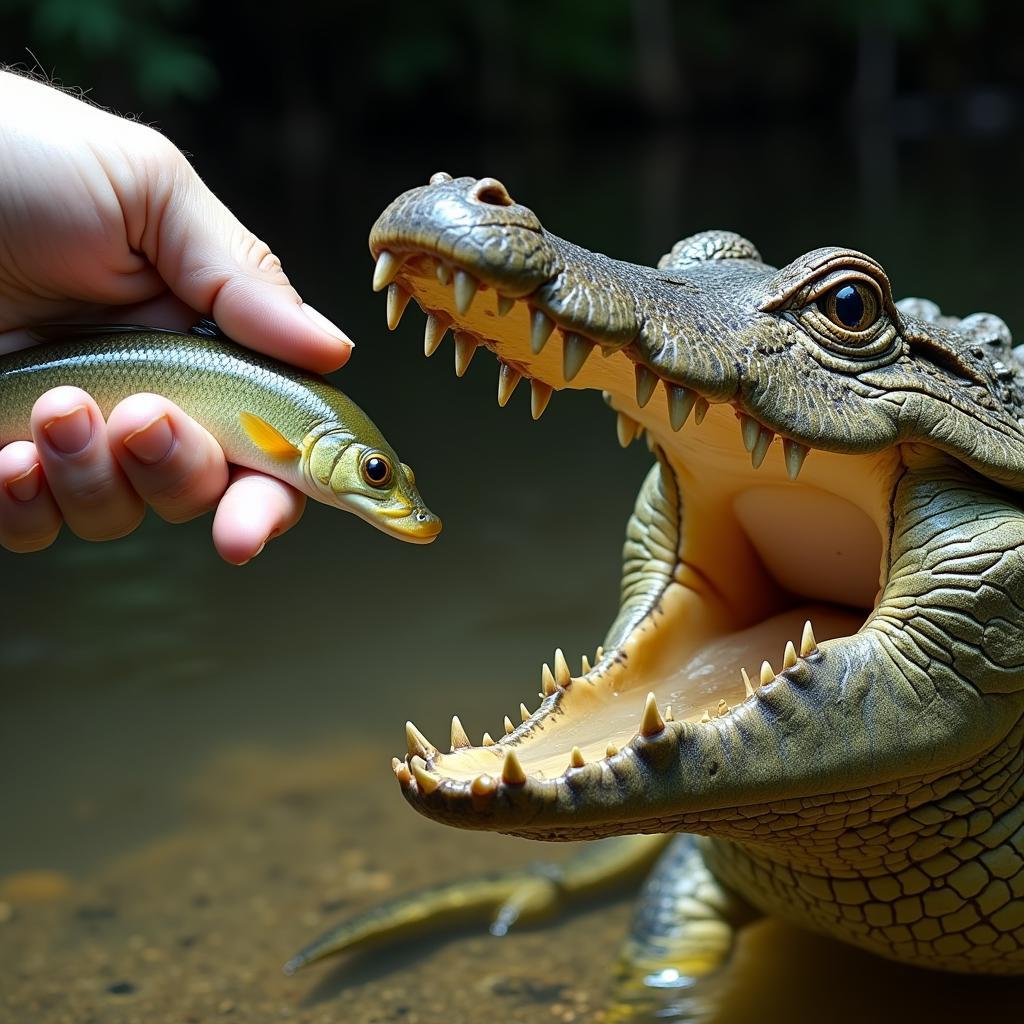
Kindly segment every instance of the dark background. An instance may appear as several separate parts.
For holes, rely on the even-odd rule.
[[[393,337],[385,331],[383,298],[369,292],[368,228],[387,201],[436,172],[497,176],[556,233],[624,259],[651,263],[678,238],[709,226],[739,230],[776,264],[828,243],[864,249],[885,264],[898,295],[925,294],[959,315],[985,308],[1020,323],[1024,293],[1016,280],[1022,232],[1021,67],[1024,45],[1017,5],[965,0],[871,0],[854,4],[562,0],[502,2],[205,4],[168,0],[0,0],[0,61],[84,90],[93,101],[156,125],[182,147],[225,202],[274,246],[304,297],[346,327],[359,346],[338,380],[382,425],[447,525],[441,540],[426,550],[400,545],[331,510],[310,508],[301,526],[240,572],[217,562],[204,520],[175,530],[153,520],[125,542],[96,546],[65,536],[45,554],[17,558],[1,553],[0,763],[27,784],[7,789],[8,818],[22,822],[0,849],[0,861],[76,866],[173,819],[181,773],[231,739],[379,736],[383,770],[409,715],[431,735],[445,734],[453,710],[476,737],[533,690],[538,667],[559,644],[573,657],[594,650],[615,610],[622,528],[650,458],[640,444],[623,453],[614,442],[614,420],[594,395],[557,396],[540,424],[531,424],[525,392],[497,410],[494,363],[479,357],[461,383],[452,375],[450,341],[429,364],[419,355],[422,319],[411,309]],[[108,816],[84,826],[44,809],[95,802],[107,793]]]
[[[330,802],[295,815],[295,832],[267,831],[289,849],[285,877],[266,884],[260,861],[211,855],[247,899],[255,886],[286,923],[254,954],[250,911],[224,926],[230,947],[205,958],[219,969],[237,953],[258,980],[230,990],[236,999],[252,988],[294,1001],[307,989],[268,979],[310,926],[296,923],[321,886],[288,887],[329,859],[308,830],[330,824],[329,850],[359,847],[371,867],[393,870],[402,889],[455,875],[461,863],[499,865],[545,854],[495,836],[469,837],[426,823],[401,806],[387,762],[404,748],[402,724],[409,716],[439,744],[455,711],[476,740],[537,690],[539,667],[561,645],[574,665],[599,642],[616,609],[622,530],[650,457],[642,444],[619,450],[612,417],[595,394],[556,395],[540,423],[529,420],[527,388],[498,410],[494,361],[479,355],[463,381],[454,380],[450,342],[428,363],[421,356],[422,317],[411,308],[394,336],[386,332],[383,297],[371,295],[367,231],[385,204],[435,171],[497,177],[555,233],[622,259],[651,263],[678,238],[711,227],[744,233],[776,265],[822,245],[854,246],[881,260],[898,295],[923,294],[958,316],[989,309],[1019,331],[1024,305],[1020,282],[1024,28],[1017,4],[968,0],[743,3],[720,0],[453,0],[373,2],[195,3],[184,0],[0,0],[0,61],[84,91],[95,102],[157,126],[184,150],[221,198],[274,248],[303,297],[347,329],[358,347],[337,382],[366,408],[415,472],[426,499],[445,521],[445,534],[426,550],[396,543],[349,517],[319,506],[243,570],[221,564],[209,544],[209,519],[174,528],[153,520],[121,542],[92,546],[65,535],[46,553],[0,560],[0,874],[51,868],[84,885],[138,854],[154,889],[175,893],[181,878],[146,845],[180,838],[187,872],[195,861],[196,831],[233,828],[230,808],[251,806],[284,762],[322,773]],[[803,1019],[785,1008],[804,990],[804,964],[830,1002],[828,964],[845,962],[845,1020],[874,1017],[879,992],[932,995],[928,1019],[963,1019],[981,991],[1008,992],[1000,1017],[1011,1018],[1020,993],[886,966],[819,940],[770,937],[762,946],[765,977],[741,985],[752,1001],[774,979],[779,1019]],[[407,984],[467,977],[466,944],[452,943]],[[39,915],[38,934],[76,960],[80,951],[65,919]],[[609,958],[625,927],[621,918],[587,926]],[[494,997],[453,1020],[506,1019]],[[413,969],[408,959],[366,996],[376,1002]],[[255,752],[239,776],[222,769],[237,750]],[[207,819],[195,794],[217,791],[216,816]],[[570,958],[578,940],[567,932],[555,944]],[[126,883],[125,906],[146,895]]]
[[[650,458],[642,445],[618,449],[612,418],[595,395],[557,396],[540,424],[531,424],[525,389],[497,410],[494,362],[478,357],[464,382],[453,378],[450,341],[430,363],[420,356],[421,316],[412,308],[393,337],[385,331],[383,297],[371,295],[366,233],[385,203],[436,171],[498,177],[556,233],[620,258],[651,263],[678,238],[709,226],[739,230],[776,264],[827,243],[859,247],[884,263],[898,295],[925,294],[956,315],[987,309],[1018,325],[1024,297],[1016,278],[1022,233],[1021,67],[1024,41],[1017,5],[965,0],[872,0],[855,4],[559,0],[517,2],[201,4],[178,0],[0,0],[0,61],[84,90],[93,101],[156,125],[190,154],[198,170],[248,225],[271,243],[304,296],[357,339],[357,352],[338,380],[382,426],[447,524],[443,538],[426,550],[400,545],[331,510],[311,507],[301,525],[241,572],[220,564],[209,546],[207,520],[173,529],[155,521],[117,545],[87,545],[66,535],[47,553],[19,558],[0,552],[0,766],[26,782],[5,792],[7,819],[21,822],[0,848],[0,863],[80,866],[174,819],[180,778],[204,757],[234,739],[291,742],[349,734],[379,738],[383,772],[408,715],[432,736],[444,735],[455,710],[475,737],[517,706],[557,644],[574,658],[598,644],[616,605],[622,527]],[[49,810],[98,804],[108,810],[84,824]]]

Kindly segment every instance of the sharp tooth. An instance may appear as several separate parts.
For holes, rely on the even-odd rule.
[[[499,365],[498,389],[497,400],[500,407],[505,407],[522,377],[521,373],[502,361]]]
[[[420,757],[416,756],[411,759],[410,766],[413,774],[421,791],[426,795],[429,795],[437,789],[441,780],[427,771],[426,764]]]
[[[809,447],[785,437],[783,444],[784,458],[789,479],[795,481],[798,477],[809,451]]]
[[[480,343],[474,336],[462,331],[455,331],[454,335],[455,345],[455,372],[458,377],[462,377],[466,372]]]
[[[609,744],[606,749],[606,757],[612,758],[616,756],[619,752],[618,747],[613,744]]]
[[[397,758],[392,758],[392,768],[395,775],[403,785],[408,784],[411,780],[412,776],[407,764],[403,761]]]
[[[768,661],[763,661],[760,670],[760,681],[762,686],[772,682],[775,677],[775,672],[771,665]]]
[[[598,662],[604,657],[604,650],[603,646],[599,645],[596,649],[595,654],[595,661]]]
[[[711,721],[711,717],[709,713],[708,709],[705,708],[702,716],[700,720],[701,724],[707,724]]]
[[[570,670],[561,648],[555,650],[554,661],[554,673],[555,679],[558,685],[563,687],[569,684],[571,677]]]
[[[446,263],[439,261],[436,267],[436,275],[439,282],[444,285],[450,284],[452,277],[452,267]]]
[[[616,426],[618,441],[622,448],[626,448],[631,444],[635,437],[638,429],[638,424],[623,412],[617,413],[617,422]]]
[[[743,444],[747,452],[753,452],[758,440],[761,428],[756,420],[744,413],[740,413],[739,418]]]
[[[652,371],[638,362],[635,367],[636,398],[638,405],[642,408],[650,401],[659,379]]]
[[[674,721],[674,714],[672,708],[670,704],[666,704],[665,709],[664,707],[663,717],[666,722],[670,722]]]
[[[534,355],[539,355],[548,341],[555,326],[554,322],[542,310],[534,309],[531,314],[531,349]]]
[[[396,256],[387,250],[383,250],[378,256],[373,275],[372,288],[374,292],[379,292],[391,284],[402,266],[404,259]]]
[[[485,732],[482,738],[482,746],[488,747],[489,746],[493,746],[495,742],[489,733]]]
[[[724,699],[720,699],[717,708],[717,716],[720,717],[727,715],[730,709],[728,703]]]
[[[580,768],[584,767],[586,763],[579,746],[574,746],[571,751],[570,758],[570,766],[574,768]]]
[[[505,716],[504,719],[503,724],[506,735],[510,735],[514,730],[515,727],[508,716]]]
[[[581,676],[585,676],[590,672],[592,667],[587,656],[584,654],[581,658]]]
[[[697,399],[696,393],[689,389],[665,382],[665,388],[667,397],[669,418],[673,431],[679,431],[685,423]]]
[[[424,336],[424,352],[427,357],[431,357],[440,345],[450,325],[450,321],[435,314],[428,314],[426,321]]]
[[[410,294],[403,289],[396,283],[393,283],[388,286],[387,299],[387,309],[386,316],[388,329],[393,331],[398,325],[410,299]]]
[[[792,641],[788,641],[785,648],[783,666],[783,671],[794,667],[797,663],[797,655]]]
[[[411,721],[407,721],[406,726],[406,731],[407,745],[409,754],[426,757],[433,753],[436,753],[436,749],[417,728]]]
[[[470,274],[458,268],[454,275],[454,291],[456,308],[460,315],[465,315],[468,311],[479,286],[477,280]]]
[[[453,716],[451,726],[451,751],[462,748],[472,746],[471,740],[464,729],[458,716]]]
[[[744,684],[745,691],[747,696],[750,697],[754,695],[754,691],[749,677],[745,668],[741,668],[741,673]]]
[[[474,779],[471,785],[471,791],[474,796],[481,797],[491,795],[497,790],[497,782],[489,775],[485,774],[481,774]]]
[[[497,316],[502,317],[507,315],[515,305],[515,299],[510,297],[497,294]]]
[[[814,653],[817,649],[817,645],[810,620],[806,621],[803,629],[800,653],[802,657],[807,657]]]
[[[762,465],[770,445],[774,437],[774,433],[770,430],[766,428],[760,428],[759,434],[755,445],[751,454],[753,468],[758,469]]]
[[[658,735],[666,726],[658,707],[656,698],[652,691],[647,696],[641,719],[640,731],[643,736],[648,737]]]
[[[698,397],[694,407],[694,419],[697,426],[701,425],[709,409],[709,403],[704,397]]]
[[[542,690],[545,695],[552,695],[556,690],[557,686],[553,675],[549,666],[545,663],[542,668]]]
[[[549,386],[541,381],[535,379],[531,379],[531,415],[534,420],[538,420],[544,412],[550,400],[553,389]]]
[[[520,713],[522,722],[527,722],[530,718],[530,712],[524,703],[520,703]]]
[[[502,781],[508,785],[520,785],[526,782],[527,777],[514,750],[510,748],[506,752],[502,768]]]
[[[578,375],[594,346],[594,343],[574,332],[568,332],[564,334],[563,347],[563,376],[567,382],[571,381]]]

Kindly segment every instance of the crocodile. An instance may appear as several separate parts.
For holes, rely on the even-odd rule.
[[[906,964],[957,972],[1024,973],[1024,357],[1001,318],[982,312],[958,320],[923,298],[895,301],[884,267],[862,252],[840,247],[817,248],[777,270],[749,241],[728,231],[707,231],[681,240],[653,267],[625,263],[555,237],[496,179],[438,175],[392,202],[371,230],[375,290],[387,290],[387,321],[393,330],[412,298],[427,315],[424,349],[431,356],[451,329],[459,376],[480,348],[497,356],[499,405],[527,380],[534,419],[558,390],[598,389],[612,409],[623,447],[644,436],[655,458],[626,529],[620,608],[600,647],[573,672],[561,651],[541,671],[540,704],[474,745],[456,717],[445,751],[407,724],[408,753],[391,763],[405,797],[423,815],[448,824],[546,840],[610,839],[571,865],[484,884],[471,899],[464,883],[433,896],[435,913],[470,902],[501,904],[496,931],[535,906],[656,857],[622,959],[649,986],[687,983],[724,963],[741,924],[770,914]],[[399,912],[326,936],[291,963],[293,967],[402,924]]]

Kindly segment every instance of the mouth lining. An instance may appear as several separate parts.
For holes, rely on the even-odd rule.
[[[454,334],[456,373],[462,377],[478,347],[488,347],[499,360],[498,403],[506,406],[520,380],[530,380],[532,418],[540,418],[555,389],[600,387],[616,415],[616,435],[624,447],[645,434],[660,464],[641,493],[658,506],[657,552],[641,552],[661,569],[632,590],[624,577],[623,604],[603,646],[573,675],[561,650],[541,672],[540,706],[532,712],[522,703],[518,725],[506,717],[503,736],[474,747],[457,717],[453,718],[450,750],[442,753],[409,722],[407,756],[393,760],[393,770],[407,792],[427,799],[441,787],[448,798],[461,793],[477,802],[499,792],[571,781],[575,773],[607,769],[639,745],[696,728],[715,728],[718,719],[760,713],[759,704],[774,688],[807,682],[824,641],[844,639],[864,627],[887,584],[888,507],[900,461],[896,450],[866,457],[815,452],[814,470],[799,481],[810,448],[784,437],[782,460],[767,459],[776,435],[739,407],[661,378],[643,365],[629,361],[632,388],[623,384],[622,366],[630,354],[602,351],[613,359],[587,360],[598,342],[562,328],[562,360],[547,343],[558,324],[527,297],[497,294],[493,313],[479,295],[491,289],[466,269],[425,250],[397,255],[386,251],[379,254],[373,287],[388,290],[388,326],[394,329],[412,296],[428,315],[424,346],[427,356],[436,352],[449,327]],[[821,537],[811,538],[801,559],[772,552],[782,541],[765,520],[782,521],[809,498],[820,514],[838,520],[853,550],[838,562],[847,575],[829,592],[802,585],[819,569],[815,558],[826,546]],[[740,547],[720,566],[706,562],[702,544],[727,505],[732,528],[726,540]],[[697,426],[709,419],[711,441],[703,455],[680,430],[693,411]],[[829,488],[851,470],[871,496],[862,501]],[[727,485],[710,487],[714,499],[701,506],[702,482],[724,462]],[[735,569],[748,574],[748,602],[728,575]],[[667,398],[660,410],[651,401],[660,381]],[[765,652],[783,652],[778,674]],[[680,493],[685,496],[686,518],[679,513]],[[747,457],[750,469],[736,468]]]

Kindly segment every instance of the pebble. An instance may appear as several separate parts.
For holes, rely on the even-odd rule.
[[[0,880],[0,895],[4,900],[13,904],[39,904],[57,901],[67,896],[72,891],[72,881],[68,876],[56,871],[40,869],[20,872],[8,875]]]

